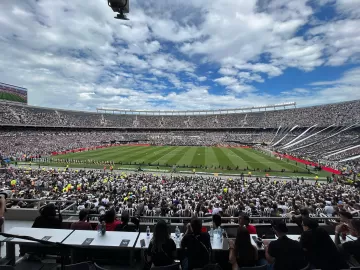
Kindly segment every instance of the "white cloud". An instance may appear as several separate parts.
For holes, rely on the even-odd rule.
[[[248,63],[244,64],[235,64],[235,67],[239,69],[240,70],[249,70],[255,72],[264,73],[268,74],[269,77],[272,77],[281,75],[283,72],[280,68],[270,64],[261,64],[263,63],[255,64]]]
[[[326,86],[330,85],[334,87],[339,85],[343,86],[345,85],[352,86],[356,87],[356,86],[360,87],[360,67],[356,68],[354,68],[345,72],[341,78],[337,80],[321,81],[312,83],[309,85],[316,86]]]
[[[240,84],[234,84],[229,86],[228,85],[228,89],[229,89],[238,94],[240,93],[249,92],[254,90],[254,87],[250,85]]]
[[[314,82],[309,85],[283,91],[283,95],[277,93],[265,94],[252,87],[253,83],[264,83],[276,76],[287,76],[287,68],[294,68],[309,72],[324,65],[337,66],[350,63],[358,65],[360,57],[359,7],[358,0],[319,0],[319,5],[331,4],[336,8],[337,16],[331,21],[319,21],[314,16],[314,3],[304,0],[274,0],[270,1],[240,0],[222,0],[220,5],[217,1],[202,0],[182,1],[151,0],[147,1],[135,0],[131,1],[130,21],[113,20],[114,14],[104,1],[92,1],[86,4],[80,0],[5,1],[0,1],[0,81],[29,88],[30,104],[67,108],[94,109],[97,105],[130,108],[170,108],[185,109],[233,107],[268,104],[295,100],[302,104],[312,104],[358,98],[360,83],[358,68],[348,71],[339,80]],[[301,35],[304,25],[308,29],[307,34]],[[156,104],[156,100],[162,101],[161,106]]]
[[[179,60],[172,56],[173,55],[165,54],[159,54],[155,55],[152,55],[147,58],[149,62],[154,68],[161,69],[173,72],[177,72],[184,71],[193,72],[195,69],[195,65],[189,62],[183,60]]]
[[[230,75],[232,76],[237,74],[239,72],[236,69],[227,67],[222,67],[218,72],[221,74],[226,75]]]
[[[338,66],[343,64],[348,61],[359,62],[360,58],[360,29],[359,27],[360,23],[360,19],[347,19],[343,20],[340,20],[324,24],[320,26],[315,27],[309,30],[309,34],[312,36],[319,37],[325,46],[328,57],[327,64],[333,66]]]
[[[140,54],[152,54],[160,50],[161,48],[159,41],[155,40],[154,41],[137,43],[133,43],[128,45],[129,49],[128,50],[129,53]]]
[[[218,78],[214,80],[216,82],[222,85],[226,86],[231,85],[237,83],[237,79],[233,77],[226,76],[224,77]]]
[[[354,18],[360,18],[360,1],[358,0],[337,0],[336,3],[336,7],[338,12],[347,15],[349,15]]]
[[[238,75],[239,79],[244,82],[249,82],[253,81],[260,82],[264,82],[264,80],[260,75],[256,74],[252,74],[248,72],[240,72]]]
[[[135,55],[129,54],[120,54],[117,59],[118,63],[122,63],[126,65],[129,65],[135,68],[144,69],[149,67],[149,63],[141,59]]]

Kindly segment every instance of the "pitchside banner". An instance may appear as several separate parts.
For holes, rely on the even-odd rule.
[[[20,87],[3,83],[0,83],[0,100],[4,100],[14,102],[18,102],[27,104],[27,89],[25,88]]]

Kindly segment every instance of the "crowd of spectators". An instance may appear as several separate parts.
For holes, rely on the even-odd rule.
[[[334,124],[338,126],[348,125],[360,122],[360,100],[312,107],[257,112],[239,113],[217,114],[215,110],[212,114],[186,115],[146,115],[124,114],[110,114],[83,112],[69,111],[34,107],[20,104],[0,103],[0,124],[30,125],[45,126],[90,127],[161,128],[224,128],[245,127],[278,128],[279,126],[288,127],[293,127],[297,125],[300,127],[308,127],[316,124],[320,126],[326,127]]]
[[[264,132],[260,131],[256,132],[245,131],[239,132],[163,132],[156,131],[150,132],[125,132],[112,130],[106,131],[61,129],[57,131],[49,130],[31,130],[25,129],[8,130],[0,131],[0,152],[5,157],[11,157],[15,159],[22,160],[28,157],[49,156],[53,152],[58,152],[80,148],[86,148],[114,143],[135,143],[157,145],[183,145],[214,146],[227,145],[227,146],[250,143],[259,143],[271,139],[273,135],[271,132]]]
[[[268,242],[264,240],[266,261],[274,265],[274,269],[302,269],[308,264],[320,269],[342,269],[347,267],[347,260],[340,253],[352,255],[352,262],[359,260],[359,241],[340,244],[342,234],[347,233],[356,237],[360,236],[359,220],[352,220],[352,217],[358,217],[360,212],[360,192],[355,187],[336,182],[330,183],[309,183],[299,179],[286,182],[278,179],[248,177],[230,178],[205,177],[201,176],[159,175],[140,173],[109,172],[97,170],[80,171],[65,169],[57,170],[8,168],[0,173],[0,181],[5,189],[11,189],[13,198],[61,200],[60,203],[44,205],[33,202],[27,203],[23,201],[8,201],[7,208],[37,208],[42,205],[41,214],[35,221],[32,227],[43,228],[60,228],[63,218],[61,214],[57,214],[56,208],[63,209],[76,200],[79,213],[79,221],[73,223],[72,228],[86,230],[92,227],[86,222],[88,214],[102,214],[108,231],[131,231],[128,222],[131,217],[136,217],[140,220],[145,216],[152,217],[154,222],[158,216],[169,217],[178,217],[180,223],[184,217],[192,217],[180,245],[184,255],[183,266],[187,269],[202,267],[210,262],[211,247],[209,234],[202,231],[202,224],[198,217],[212,217],[214,229],[221,229],[222,223],[239,222],[239,227],[235,241],[229,241],[230,253],[228,258],[234,269],[238,267],[253,266],[264,261],[259,262],[257,247],[251,245],[250,234],[256,233],[256,227],[250,225],[250,220],[255,220],[261,216],[270,217],[281,217],[302,227],[304,231],[299,242],[286,237],[287,227],[284,221],[273,223],[273,228],[279,240]],[[153,238],[147,250],[147,259],[149,263],[158,266],[173,264],[175,247],[169,235],[166,223],[160,220],[155,227]],[[335,229],[335,244],[331,239],[328,233],[309,217],[340,217],[341,222]],[[121,215],[121,220],[116,219],[116,214]],[[231,220],[223,220],[229,216]],[[336,249],[337,244],[340,250]]]
[[[218,213],[221,209],[222,214],[237,217],[242,211],[252,216],[279,216],[298,210],[302,207],[306,207],[310,214],[318,215],[322,213],[331,216],[339,212],[339,208],[345,209],[355,215],[359,213],[359,191],[356,187],[337,182],[331,184],[307,183],[300,179],[285,182],[277,179],[259,178],[243,176],[239,178],[223,178],[198,176],[164,175],[159,175],[144,173],[118,173],[100,170],[79,171],[66,169],[62,170],[55,170],[16,168],[10,168],[0,173],[0,181],[7,187],[11,187],[14,197],[32,199],[63,199],[65,208],[67,200],[77,200],[79,210],[86,208],[93,209],[98,212],[101,207],[108,208],[113,206],[117,213],[127,210],[133,214],[139,210],[143,215],[154,216],[177,216],[181,217],[195,215],[202,216],[214,213]],[[21,202],[21,205],[13,204],[8,207],[32,207]],[[16,180],[15,186],[11,181]]]

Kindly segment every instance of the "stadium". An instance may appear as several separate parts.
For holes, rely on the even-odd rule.
[[[180,170],[238,174],[249,170],[263,176],[271,174],[296,177],[311,174],[329,177],[332,173],[341,174],[341,170],[349,171],[353,160],[360,157],[359,130],[360,100],[342,103],[294,109],[295,103],[214,111],[136,111],[100,109],[95,113],[68,111],[43,108],[5,102],[1,103],[3,134],[3,155],[9,160],[26,160],[45,165],[55,166],[59,163],[73,166],[79,164],[85,167],[102,168],[102,165],[111,164],[114,168],[151,169],[170,171],[176,168]],[[24,148],[24,133],[39,146],[32,145],[36,151]],[[57,142],[48,142],[46,147],[39,147],[50,138],[54,138]],[[74,139],[81,133],[82,139]],[[320,167],[326,169],[314,171]]]
[[[41,1],[0,2],[0,47],[2,51],[0,64],[0,269],[131,270],[327,270],[360,269],[360,69],[358,65],[359,10],[353,1],[255,1],[250,0],[198,1],[131,1],[131,14],[129,0],[112,0],[84,3],[78,0]]]
[[[14,168],[8,173],[2,174],[2,178],[16,188],[18,180],[25,186],[28,180],[21,180],[24,173],[36,178],[30,183],[38,190],[53,190],[44,197],[49,200],[64,198],[71,200],[78,198],[77,202],[61,203],[64,217],[68,216],[66,223],[71,224],[74,215],[68,209],[80,210],[87,207],[93,215],[105,213],[109,202],[117,198],[113,203],[117,214],[129,213],[135,223],[152,221],[155,217],[176,218],[207,217],[210,207],[220,208],[223,222],[229,222],[226,218],[238,217],[240,211],[262,223],[264,217],[276,217],[291,218],[288,213],[297,209],[312,192],[322,190],[323,194],[308,205],[311,217],[327,218],[328,204],[325,193],[333,193],[333,182],[343,186],[345,194],[340,198],[350,203],[353,216],[359,215],[356,204],[358,199],[357,178],[359,169],[357,161],[360,155],[359,132],[360,101],[354,101],[310,107],[297,108],[295,103],[212,111],[134,111],[98,108],[96,112],[71,111],[37,107],[9,101],[0,101],[1,149],[3,167]],[[98,190],[101,186],[126,193],[120,196],[106,195],[98,200],[104,205],[100,207],[77,197],[81,194],[92,194],[90,190]],[[227,198],[220,203],[218,199],[210,201],[204,196],[203,200],[195,199],[200,193],[187,194],[188,187],[204,193],[206,186],[216,188],[212,191]],[[175,209],[168,204],[182,195],[177,193],[169,194],[174,185],[187,195]],[[14,201],[7,204],[10,209],[34,207],[31,203]],[[239,184],[249,197],[240,197],[242,202],[237,206],[236,189]],[[300,196],[295,194],[296,190],[290,182],[302,183],[301,187],[309,190]],[[138,191],[121,187],[124,179],[142,188]],[[18,198],[36,198],[36,196],[25,193],[19,188]],[[160,192],[157,197],[147,197],[148,187],[152,183],[151,192]],[[57,171],[65,174],[64,183],[56,179]],[[231,223],[223,227],[235,237]],[[282,188],[284,197],[279,200],[276,189]],[[262,198],[260,204],[255,197],[269,195],[271,199]],[[328,187],[317,184],[319,180],[327,181]],[[332,230],[326,222],[322,226],[328,230]],[[160,190],[157,186],[157,181],[162,181]],[[293,195],[298,202],[289,200]],[[248,186],[254,186],[261,189],[254,190]],[[147,229],[142,224],[139,231]],[[273,204],[276,200],[278,204],[277,209]],[[310,184],[303,183],[307,178]],[[72,180],[79,177],[83,180]],[[92,185],[88,191],[88,184]]]

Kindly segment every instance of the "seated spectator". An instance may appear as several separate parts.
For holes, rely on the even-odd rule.
[[[303,218],[303,229],[304,231],[301,236],[300,243],[311,266],[317,269],[335,270],[340,269],[347,269],[348,265],[341,255],[333,241],[329,235],[324,229],[319,227],[317,221],[313,219],[307,218]]]
[[[176,246],[175,242],[171,239],[169,231],[166,222],[163,220],[159,220],[155,227],[154,234],[152,239],[147,250],[147,263],[151,263],[155,266],[165,266],[173,264],[175,256],[176,250]]]
[[[106,224],[106,231],[114,231],[117,225],[119,225],[122,223],[118,220],[116,220],[116,214],[114,208],[111,209],[105,212],[104,219],[104,220]]]
[[[211,212],[212,215],[219,214],[220,211],[222,211],[222,209],[219,205],[219,203],[216,203],[215,206]]]
[[[324,206],[324,211],[327,216],[330,217],[332,216],[335,211],[335,210],[331,202],[332,201],[327,201],[325,202],[326,204],[325,208]]]
[[[349,224],[350,222],[351,219],[352,221],[352,214],[346,211],[343,210],[339,212],[340,222],[340,223],[345,224]]]
[[[232,265],[232,269],[237,269],[240,267],[251,267],[255,266],[258,259],[258,251],[256,247],[251,244],[250,235],[248,231],[245,227],[240,227],[237,232],[235,243],[231,240],[229,240],[229,249],[230,251],[229,256],[229,260]]]
[[[213,228],[214,230],[220,228],[221,226],[221,221],[222,223],[221,216],[217,214],[215,215],[213,215],[212,218],[213,224]]]
[[[289,239],[286,235],[288,229],[286,225],[283,221],[273,222],[273,229],[278,238],[277,240],[271,241],[267,246],[267,241],[264,241],[265,249],[265,255],[267,260],[270,264],[274,264],[273,270],[299,270],[304,268],[307,264],[304,253],[301,246],[299,242],[294,240]]]
[[[62,216],[59,210],[58,217],[56,214],[56,208],[54,204],[47,204],[39,210],[40,214],[35,220],[32,226],[34,228],[44,228],[57,229],[61,229],[62,225]]]
[[[340,250],[343,253],[348,257],[351,256],[356,260],[359,265],[360,263],[360,220],[352,219],[347,227],[345,224],[338,225],[335,230],[335,242],[338,246]],[[356,237],[357,237],[357,240],[350,242],[346,242],[342,244],[341,243],[340,239],[340,235],[342,232],[346,232],[350,233],[351,236]]]
[[[82,209],[79,213],[79,221],[72,223],[70,228],[73,230],[92,230],[92,226],[91,225],[88,221],[88,212],[86,209]]]
[[[130,218],[128,212],[126,211],[122,213],[121,218],[121,224],[117,225],[115,229],[115,231],[131,232],[135,232],[135,229],[129,226],[129,222]]]
[[[182,268],[186,270],[191,270],[195,268],[202,268],[210,262],[211,252],[211,248],[210,235],[206,232],[201,232],[202,221],[195,217],[191,219],[191,223],[187,225],[187,229],[185,234],[181,242],[181,249],[186,258],[182,262]]]
[[[304,207],[303,207],[299,210],[299,214],[298,214],[294,212],[290,213],[291,217],[291,221],[295,223],[302,229],[302,220],[306,218],[309,218],[310,212],[308,208]]]
[[[250,224],[250,219],[248,215],[244,214],[243,214],[239,216],[239,225],[240,227],[245,226],[249,233],[250,234],[255,234],[257,233],[256,228],[255,226],[251,225]]]

